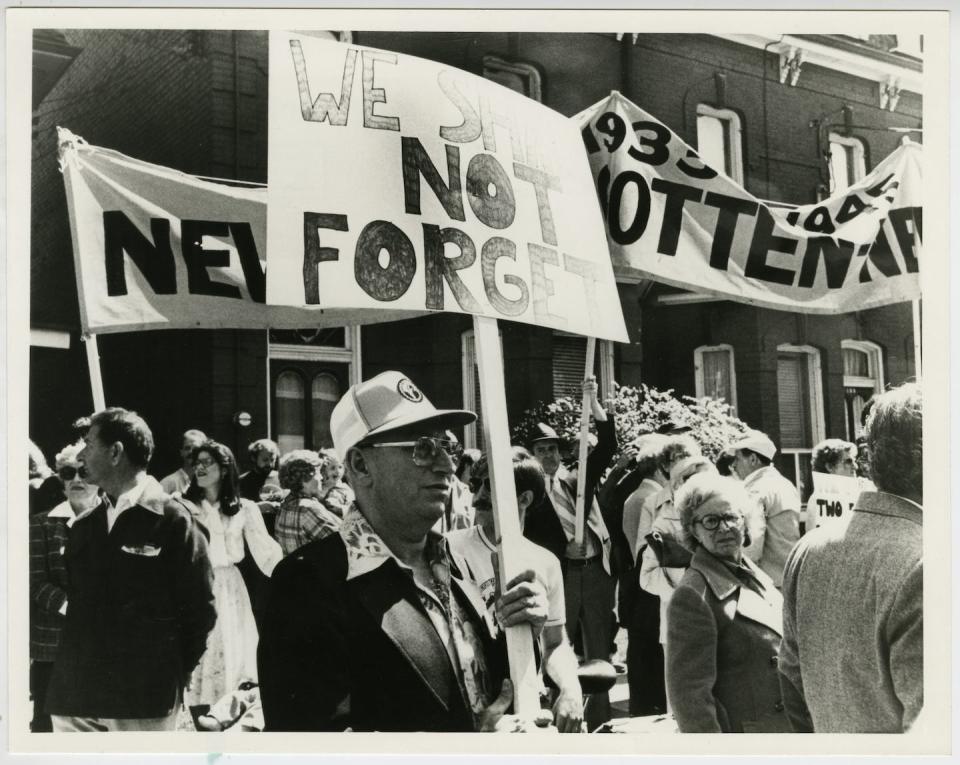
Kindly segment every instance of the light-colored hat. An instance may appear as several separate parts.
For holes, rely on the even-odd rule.
[[[441,410],[436,408],[409,378],[397,371],[387,371],[361,383],[351,386],[332,411],[330,425],[335,449],[343,460],[348,450],[368,437],[414,424],[436,420],[441,428],[470,424],[476,420],[476,414],[465,410]]]
[[[734,451],[742,449],[755,452],[768,459],[772,460],[777,451],[776,447],[768,436],[763,432],[756,430],[748,430],[744,436],[729,446],[727,451]]]

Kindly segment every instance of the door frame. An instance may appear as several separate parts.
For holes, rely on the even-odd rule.
[[[265,392],[267,419],[267,432],[272,434],[272,387],[271,364],[272,360],[283,361],[301,361],[339,363],[347,365],[348,385],[353,386],[362,380],[361,369],[361,325],[346,325],[345,330],[345,347],[312,346],[278,343],[271,343],[269,330],[265,330],[264,335],[266,343],[266,388]]]

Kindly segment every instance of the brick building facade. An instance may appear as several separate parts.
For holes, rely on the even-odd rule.
[[[617,90],[665,123],[692,145],[705,144],[708,129],[719,130],[728,171],[755,197],[790,204],[808,204],[871,168],[896,148],[904,132],[920,125],[919,58],[884,41],[813,35],[773,38],[745,35],[353,32],[352,42],[428,58],[497,80],[571,116]],[[200,176],[267,182],[267,33],[244,31],[61,30],[62,41],[80,52],[34,111],[31,266],[30,434],[49,454],[63,445],[69,422],[92,407],[79,321],[64,191],[56,160],[56,125],[65,126],[91,143]],[[350,381],[396,367],[409,373],[439,406],[476,406],[470,317],[450,314],[356,329],[292,332],[179,330],[103,335],[99,341],[107,402],[137,408],[154,428],[158,449],[153,468],[158,475],[175,466],[179,432],[197,426],[240,450],[252,439],[269,434],[288,445],[323,446],[328,409]],[[792,474],[816,439],[853,435],[856,408],[871,386],[901,382],[914,374],[912,316],[907,303],[834,317],[806,316],[699,297],[657,284],[621,282],[619,291],[631,343],[600,344],[600,367],[605,383],[648,384],[689,395],[722,395],[735,404],[740,416],[789,449],[780,466]],[[583,340],[545,329],[502,321],[509,417],[566,389],[575,374]],[[250,412],[253,425],[241,429],[233,419],[238,411]]]

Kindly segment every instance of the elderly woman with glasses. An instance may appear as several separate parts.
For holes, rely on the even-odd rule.
[[[790,732],[778,681],[778,654],[782,631],[782,598],[769,577],[742,553],[748,541],[747,521],[751,500],[739,482],[710,472],[692,476],[676,494],[675,503],[682,526],[681,541],[693,551],[690,563],[667,607],[667,694],[680,732]]]
[[[29,528],[30,562],[29,586],[30,592],[30,693],[34,703],[34,714],[30,725],[33,732],[52,732],[51,717],[43,711],[50,675],[57,652],[67,604],[66,596],[67,576],[63,555],[70,528],[77,516],[95,507],[99,500],[97,486],[87,480],[86,469],[79,460],[79,454],[85,444],[81,441],[65,447],[55,458],[56,475],[67,498],[48,512],[31,516]]]
[[[339,530],[342,518],[323,502],[324,459],[316,452],[308,450],[294,450],[285,455],[280,461],[279,478],[281,488],[290,490],[282,503],[276,519],[274,534],[286,556],[311,541],[322,539]]]

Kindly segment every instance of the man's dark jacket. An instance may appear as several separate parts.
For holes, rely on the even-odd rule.
[[[565,552],[568,540],[548,494],[537,507],[528,511],[524,524],[524,536],[554,553],[560,561],[565,573],[566,567],[566,557]],[[589,513],[590,504],[594,498],[604,471],[609,464],[617,448],[618,444],[613,416],[608,416],[607,421],[596,421],[597,437],[597,444],[587,459],[585,502],[585,511]],[[576,497],[577,487],[576,481],[570,480],[567,484],[572,497]]]
[[[205,650],[206,637],[216,622],[212,572],[205,535],[184,507],[164,493],[156,480],[150,477],[138,504],[123,511],[107,533],[107,508],[103,502],[87,513],[79,515],[71,529],[64,555],[68,578],[66,619],[48,693],[47,712],[55,715],[131,719],[164,717],[179,706],[183,685]]]
[[[473,731],[472,714],[465,703],[445,647],[422,606],[413,579],[392,558],[371,571],[347,580],[347,555],[342,536],[335,534],[301,547],[277,566],[272,576],[264,628],[260,636],[257,664],[266,731],[341,731],[348,727],[356,731],[421,731],[446,732]],[[482,636],[491,688],[499,689],[506,668],[502,641],[495,642],[483,621],[481,596],[454,575],[451,590]]]

